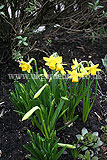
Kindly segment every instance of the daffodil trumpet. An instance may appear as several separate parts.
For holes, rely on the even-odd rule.
[[[29,74],[32,68],[30,64],[24,61],[20,61],[20,63],[19,67],[23,68],[22,69],[22,71],[27,71]]]

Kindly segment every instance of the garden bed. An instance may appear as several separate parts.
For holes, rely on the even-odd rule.
[[[27,151],[23,148],[23,145],[30,141],[30,139],[26,132],[28,128],[32,131],[38,132],[38,129],[35,130],[32,126],[32,125],[28,120],[24,122],[21,121],[21,117],[20,117],[14,112],[15,108],[9,98],[10,96],[10,92],[14,89],[13,80],[9,78],[8,74],[16,74],[21,72],[21,68],[19,70],[18,63],[13,60],[11,60],[6,63],[1,65],[1,69],[0,84],[1,82],[0,91],[0,159],[3,160],[26,160]],[[60,142],[72,144],[71,143],[76,140],[75,134],[76,135],[80,133],[82,128],[85,127],[90,131],[94,132],[95,131],[99,132],[99,136],[103,134],[101,127],[106,125],[106,120],[105,122],[107,107],[106,109],[107,102],[105,101],[106,95],[106,86],[107,82],[104,75],[100,72],[101,79],[98,80],[98,88],[97,97],[90,114],[89,113],[88,121],[84,124],[82,121],[82,116],[81,105],[80,103],[77,111],[76,109],[76,113],[80,115],[79,116],[77,120],[73,123],[73,127],[72,125],[57,133],[57,137],[60,137]],[[93,46],[90,39],[82,38],[78,38],[68,42],[62,41],[58,41],[54,40],[51,46],[47,46],[47,49],[51,52],[56,52],[60,53],[58,54],[63,56],[65,62],[70,65],[72,62],[73,57],[78,59],[78,61],[85,60],[92,60],[96,65],[98,62],[100,68],[104,71],[105,71],[104,67],[103,67],[101,59],[104,58],[104,57],[107,52],[107,47],[105,41],[105,40],[94,42]],[[30,57],[34,57],[37,61],[40,67],[44,66],[44,62],[43,62],[42,58],[44,55],[44,53],[35,52],[30,54]],[[72,157],[70,149],[66,149],[60,159],[67,160],[72,160]],[[102,154],[105,154],[106,150],[103,149],[107,146],[103,145],[102,150]],[[62,122],[60,120],[57,125],[58,126],[62,126]],[[99,159],[103,160],[105,159],[105,155],[102,158],[99,154]],[[46,45],[43,41],[42,45]],[[42,41],[42,35],[40,41]],[[38,44],[39,46],[39,41]]]

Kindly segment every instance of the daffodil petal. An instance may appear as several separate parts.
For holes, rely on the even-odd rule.
[[[61,70],[61,74],[64,75],[67,73],[63,70]]]
[[[70,74],[72,74],[72,72],[68,70],[65,70]]]
[[[46,57],[43,57],[44,60],[48,62],[50,61],[50,59]]]
[[[62,63],[62,57],[60,56],[55,59],[56,61],[56,63]]]

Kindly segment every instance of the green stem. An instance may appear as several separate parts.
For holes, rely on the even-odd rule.
[[[37,75],[38,75],[38,71],[37,64],[36,60],[34,58],[34,62]]]
[[[46,127],[43,117],[41,110],[40,111],[41,121],[42,121],[45,133],[47,138],[49,139],[49,137]]]

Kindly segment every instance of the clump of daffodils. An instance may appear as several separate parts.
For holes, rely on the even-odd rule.
[[[72,60],[73,64],[72,66],[71,64],[71,70],[65,70],[67,71],[69,75],[69,76],[67,77],[72,79],[72,82],[77,82],[79,81],[79,77],[81,78],[85,77],[89,75],[94,75],[92,76],[96,75],[97,71],[101,71],[102,70],[98,68],[99,64],[94,65],[91,61],[87,62],[89,61],[81,61],[79,64],[76,58]],[[43,57],[43,58],[46,62],[45,64],[47,67],[48,65],[51,70],[56,70],[56,71],[61,73],[63,75],[67,74],[66,73],[63,66],[68,64],[63,64],[62,61],[62,56],[60,56],[56,53],[55,53],[49,57]],[[34,59],[33,57],[29,62],[21,61],[20,62],[19,68],[20,66],[22,69],[22,71],[27,71],[29,74],[32,68],[30,64]],[[45,69],[43,69],[44,74],[47,79],[48,77],[48,75]],[[85,66],[83,65],[86,64]]]
[[[73,65],[71,67],[72,71],[67,70],[67,72],[71,75],[67,78],[72,78],[72,82],[78,82],[79,77],[85,77],[89,75],[90,74],[94,76],[94,74],[95,76],[97,71],[101,71],[101,69],[97,68],[99,65],[99,64],[94,65],[90,60],[90,62],[86,61],[82,61],[79,63],[78,64],[76,57],[75,60],[73,58],[72,62],[73,60]],[[85,66],[82,64],[86,63],[87,65],[87,67],[83,67]]]
[[[93,75],[97,75],[96,74],[97,71],[101,71],[101,69],[97,68],[99,65],[99,64],[94,65],[90,60],[90,62],[86,61],[81,61],[79,64],[78,62],[76,58],[72,60],[73,64],[71,67],[71,71],[69,70],[67,70],[67,71],[70,76],[67,78],[71,78],[72,80],[72,82],[77,82],[79,81],[79,77],[82,77],[80,78],[88,76],[89,74]],[[53,70],[60,71],[62,75],[66,74],[66,71],[65,73],[63,65],[67,65],[65,64],[63,64],[62,61],[62,56],[54,56],[54,54],[52,55],[48,58],[47,57],[43,57],[43,58],[46,62],[45,65],[49,66],[49,68]],[[87,67],[83,67],[85,66],[82,64],[86,63],[87,65]]]

